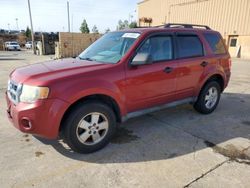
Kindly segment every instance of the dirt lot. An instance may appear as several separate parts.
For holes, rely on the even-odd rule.
[[[132,187],[228,187],[250,187],[250,61],[238,60],[233,61],[232,79],[229,86],[226,90],[216,111],[210,115],[201,115],[195,112],[190,105],[186,105],[169,109],[130,120],[121,126],[117,136],[106,148],[93,154],[85,155],[75,154],[60,141],[50,141],[36,138],[30,135],[21,133],[8,122],[5,112],[6,106],[4,96],[8,75],[14,68],[32,63],[51,59],[47,56],[38,57],[26,52],[0,52],[0,173],[0,187],[45,187]]]

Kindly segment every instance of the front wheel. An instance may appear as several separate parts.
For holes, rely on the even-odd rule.
[[[96,102],[87,102],[89,103],[79,105],[73,110],[71,112],[68,117],[65,121],[63,127],[63,137],[65,141],[70,147],[74,151],[80,153],[91,153],[101,149],[108,144],[110,140],[114,134],[116,130],[116,119],[113,111],[111,108],[104,104]]]
[[[203,114],[208,114],[213,112],[216,108],[219,102],[221,93],[221,88],[217,81],[212,81],[210,82],[209,82],[203,87],[197,100],[195,104],[194,105],[195,110]]]

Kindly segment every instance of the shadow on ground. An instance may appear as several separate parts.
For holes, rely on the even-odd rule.
[[[10,58],[4,57],[0,57],[0,61],[9,61],[20,60],[24,60],[26,59],[20,58]]]
[[[225,148],[221,148],[217,145],[239,137],[241,138],[250,139],[250,94],[225,93],[222,97],[219,105],[216,111],[209,115],[202,115],[193,110],[192,106],[185,105],[153,113],[137,118],[132,119],[121,125],[116,136],[107,147],[95,153],[86,155],[74,153],[60,140],[46,140],[38,138],[42,143],[52,146],[58,152],[65,156],[75,160],[86,161],[96,163],[124,163],[133,162],[152,161],[172,158],[196,152],[209,147],[213,148],[215,152],[219,153],[228,157],[237,157],[234,153],[241,153],[236,149],[229,146]],[[246,156],[239,154],[241,159],[248,158]]]

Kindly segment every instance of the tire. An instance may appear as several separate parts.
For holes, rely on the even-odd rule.
[[[106,146],[110,141],[116,131],[116,118],[114,113],[112,109],[106,105],[102,103],[96,102],[87,102],[87,103],[76,106],[67,117],[64,122],[62,132],[64,140],[72,150],[76,152],[85,154],[94,152],[99,150]]]
[[[209,114],[213,112],[216,108],[219,102],[221,94],[221,87],[218,82],[214,81],[211,81],[207,83],[202,89],[197,100],[194,105],[194,109],[200,113],[205,114]],[[211,94],[212,93],[214,94]]]

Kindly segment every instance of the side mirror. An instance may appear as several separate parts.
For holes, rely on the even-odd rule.
[[[150,54],[146,53],[138,53],[133,59],[131,63],[132,66],[143,65],[148,64],[152,64],[152,60]]]

